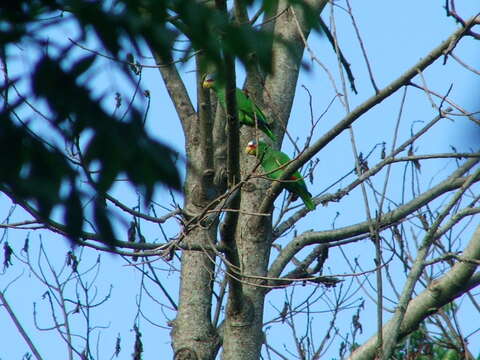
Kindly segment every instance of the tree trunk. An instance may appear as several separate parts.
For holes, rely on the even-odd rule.
[[[236,235],[236,242],[238,250],[243,284],[244,305],[241,314],[227,314],[223,339],[223,360],[243,359],[255,360],[260,358],[261,347],[264,341],[263,326],[263,315],[267,281],[266,280],[272,240],[271,216],[256,215],[271,182],[259,179],[249,181],[248,185],[243,187],[238,225]],[[303,35],[307,38],[310,29],[305,23],[302,10],[297,8],[293,11],[286,1],[280,1],[275,12],[267,15],[277,17],[271,30],[278,36],[295,44],[294,57],[284,46],[274,43],[273,76],[268,76],[263,87],[257,75],[252,71],[247,79],[247,88],[254,97],[256,103],[263,104],[262,108],[274,124],[277,136],[282,140],[292,105],[304,47],[301,36],[294,18],[294,12],[299,22]],[[244,179],[253,169],[257,161],[244,155],[242,150],[241,159],[241,175]],[[255,138],[254,130],[243,128],[240,144],[246,144],[250,140]],[[325,5],[325,1],[311,3],[318,15]],[[280,139],[275,146],[281,145]]]
[[[184,250],[181,259],[181,275],[180,292],[177,317],[172,323],[172,344],[175,354],[175,359],[209,360],[215,358],[220,342],[218,334],[211,321],[211,310],[213,283],[215,268],[215,252],[206,250]],[[185,104],[185,99],[178,99],[177,110],[184,126],[186,138],[186,150],[188,162],[188,167],[185,185],[184,220],[187,224],[192,217],[201,213],[211,200],[217,196],[218,191],[214,183],[212,135],[212,120],[210,115],[208,98],[199,85],[198,91],[199,97],[198,116],[191,116],[195,113],[193,107],[182,108]],[[184,228],[186,234],[182,241],[182,245],[198,249],[211,248],[216,242],[217,222],[205,227],[195,223]],[[168,90],[175,89],[166,80]],[[169,77],[161,70],[164,79]]]

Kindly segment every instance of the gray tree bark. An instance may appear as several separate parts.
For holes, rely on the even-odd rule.
[[[187,225],[185,229],[182,244],[180,299],[177,318],[172,322],[172,343],[176,359],[214,359],[221,347],[223,360],[259,360],[264,339],[263,318],[265,298],[272,286],[277,285],[267,277],[280,277],[286,265],[304,246],[348,238],[356,234],[369,234],[369,222],[337,230],[302,234],[284,248],[269,270],[270,249],[277,234],[272,234],[271,211],[275,193],[281,185],[276,184],[270,190],[271,182],[256,178],[242,185],[238,214],[227,213],[223,227],[218,228],[216,223]],[[235,114],[227,87],[227,115],[220,106],[215,107],[215,98],[201,88],[201,73],[197,77],[198,106],[195,110],[174,66],[159,68],[178,112],[185,133],[187,158],[189,165],[185,187],[185,222],[204,211],[214,198],[227,190],[227,184],[232,185],[231,145],[233,140],[228,132]],[[253,60],[248,72],[245,86],[249,94],[273,122],[278,140],[273,146],[279,148],[287,127],[304,50],[310,30],[304,8],[292,6],[285,0],[280,0],[266,16],[264,28],[294,45],[290,50],[279,42],[271,43],[274,55],[272,74],[265,76],[258,71]],[[422,69],[428,66],[442,54],[450,39],[403,76],[354,110],[301,155],[296,162],[287,168],[287,172],[303,164],[365,112],[403,86]],[[438,281],[438,286],[425,292],[409,303],[398,338],[407,334],[425,318],[433,308],[437,309],[458,295],[461,289],[450,287],[452,281],[448,275]],[[215,247],[221,235],[221,246],[230,262],[227,266],[229,289],[224,320],[218,328],[212,324],[211,313],[215,267]],[[461,186],[465,180],[460,178],[446,184],[441,184],[409,203],[383,216],[381,225],[389,226],[414,211],[439,194]],[[243,148],[255,135],[255,129],[243,127],[240,132],[239,162],[241,179],[248,177],[255,168],[257,160],[244,154]],[[372,359],[376,350],[376,337],[353,353],[351,359]],[[474,266],[462,261],[450,271],[466,281],[471,277]],[[463,257],[478,260],[478,229]],[[307,5],[318,17],[327,3],[323,0],[310,0]],[[245,20],[244,8],[236,7],[237,16]],[[388,157],[378,169],[369,170],[368,177],[388,164]],[[286,231],[290,224],[281,224],[277,231]],[[292,217],[292,223],[306,213],[301,213]],[[384,331],[385,335],[393,325],[387,324]],[[452,38],[462,36],[460,29]],[[157,63],[162,64],[161,58],[157,57]],[[439,290],[443,296],[436,296]]]
[[[443,306],[449,303],[456,298],[462,295],[472,287],[478,285],[478,279],[473,279],[472,276],[480,259],[480,226],[478,226],[461,257],[463,260],[454,265],[450,271],[439,279],[435,280],[434,284],[409,302],[405,313],[401,321],[401,325],[399,331],[394,328],[395,323],[394,318],[385,325],[383,330],[384,336],[392,335],[392,331],[397,341],[398,341],[416,329],[425,318],[435,313]],[[373,336],[363,345],[354,351],[349,358],[349,360],[361,360],[374,359],[377,349],[377,336]]]

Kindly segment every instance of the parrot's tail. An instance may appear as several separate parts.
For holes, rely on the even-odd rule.
[[[313,210],[316,208],[316,204],[314,203],[312,199],[312,195],[306,189],[302,189],[298,194],[304,203],[304,204],[308,210],[312,211]]]
[[[269,124],[265,122],[266,123],[261,124],[260,128],[272,141],[276,141],[276,137],[273,132]]]
[[[315,209],[316,207],[316,206],[311,197],[302,197],[302,199],[307,209],[311,211]]]

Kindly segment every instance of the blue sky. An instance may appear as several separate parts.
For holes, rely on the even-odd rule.
[[[352,1],[352,6],[378,87],[382,88],[409,68],[458,28],[453,20],[445,17],[444,1],[368,2]],[[134,334],[131,330],[136,317],[136,302],[141,301],[144,314],[152,323],[141,317],[140,323],[144,341],[145,359],[159,357],[159,352],[168,358],[172,355],[167,321],[176,316],[169,308],[158,305],[144,292],[140,291],[141,274],[119,257],[103,253],[99,270],[90,272],[87,280],[94,285],[98,301],[107,295],[112,284],[111,296],[105,304],[92,310],[93,325],[109,328],[101,333],[100,359],[109,359],[118,333],[122,339],[120,359],[128,359],[133,349]],[[46,300],[42,296],[45,290],[33,273],[14,260],[14,266],[0,274],[0,289],[8,288],[4,295],[45,358],[62,358],[66,348],[53,331],[36,332],[32,318],[33,302],[37,304],[40,326],[49,327],[51,323]],[[301,72],[288,130],[303,145],[309,129],[309,99],[303,85],[312,93],[312,107],[314,120],[324,112],[334,95],[326,73],[305,55],[304,61],[311,65],[312,70]],[[181,152],[184,145],[178,118],[156,69],[143,69],[142,86],[150,91],[152,102],[147,122],[150,132]],[[360,118],[353,128],[359,150],[366,154],[376,145],[386,141],[387,151],[391,146],[392,133],[399,113],[402,90]],[[453,81],[451,97],[457,104],[467,104],[467,110],[475,110],[475,89],[480,88],[480,79],[450,59],[444,67],[439,61],[424,73],[424,80],[432,90],[445,94]],[[354,162],[348,133],[344,132],[320,153],[313,184],[308,183],[310,191],[317,195],[353,168]],[[366,220],[361,192],[357,189],[341,202],[322,207],[299,222],[297,228],[298,233],[309,229],[324,230]],[[359,95],[347,94],[352,109],[374,94],[365,65],[348,16],[340,8],[335,8],[337,31],[341,48],[353,68]],[[454,122],[445,119],[426,137],[415,143],[415,151],[420,154],[449,151],[449,145],[454,145],[459,151],[468,150],[473,145],[465,140],[465,119],[459,118]],[[42,231],[10,231],[2,234],[18,255],[26,237],[30,239],[32,258],[38,254],[38,245],[42,242],[56,271],[64,265],[68,244],[65,239]],[[428,98],[417,89],[408,88],[401,121],[399,143],[409,138],[411,128],[417,129],[437,115]],[[4,309],[0,308],[0,330],[5,346],[0,346],[0,359],[20,359],[29,349],[15,330]],[[98,74],[93,87],[99,95],[121,88],[127,100],[130,89],[105,59],[96,63]],[[454,160],[434,160],[422,163],[421,186],[424,191],[442,179],[455,165]],[[332,73],[339,85],[338,70],[334,53],[325,39],[317,33],[308,39],[312,50]],[[350,260],[358,258],[364,269],[373,269],[374,249],[369,240],[341,248]],[[163,284],[176,300],[178,295],[178,262],[166,263],[160,260],[152,264],[160,269]],[[464,39],[454,52],[467,63],[480,68],[480,47],[472,39]],[[319,122],[313,137],[318,138],[345,115],[345,110],[337,100]],[[313,326],[321,332],[329,321],[328,302],[340,288],[326,290],[315,311]],[[272,291],[266,300],[265,321],[277,315],[275,308],[281,309],[291,289]],[[351,272],[339,248],[331,249],[325,273],[338,274]],[[370,304],[360,316],[365,331],[357,341],[362,342],[375,332],[374,307]],[[11,67],[12,73],[26,71],[34,61],[36,54],[27,48],[18,52],[19,58]],[[267,330],[276,349],[283,351],[285,346],[294,351],[285,329],[272,328]],[[394,201],[399,202],[403,165],[394,167],[389,191]],[[190,93],[194,97],[195,82],[194,64],[190,62],[180,69]],[[122,183],[112,191],[133,207],[137,202],[136,194]],[[474,1],[460,1],[456,10],[467,17],[480,11],[480,5]],[[141,229],[150,241],[165,241],[158,225],[144,224]],[[81,255],[77,248],[78,256],[82,255],[81,267],[85,270],[96,263],[98,253],[85,249]],[[478,327],[478,318],[462,317],[461,325],[466,334]],[[0,195],[0,217],[6,218],[12,205],[5,196]],[[159,204],[171,204],[170,194],[160,189],[154,198]],[[171,221],[162,228],[167,236],[175,236],[178,230],[177,222]],[[337,325],[341,328],[351,323],[352,310],[343,314]],[[347,303],[355,306],[369,296],[359,291]],[[313,286],[297,286],[293,291],[300,297],[314,290]],[[477,355],[480,351],[480,338],[473,336],[470,341],[471,350]],[[9,221],[21,221],[28,217],[17,208]],[[166,300],[158,289],[150,286],[156,299],[166,305]],[[75,35],[75,29],[65,28],[62,33],[51,33],[60,40],[65,33]],[[83,325],[82,316],[74,315],[73,325],[79,330]],[[291,155],[294,147],[285,140],[282,149]],[[335,356],[338,343],[334,343],[325,360]],[[294,237],[291,232],[277,243],[284,245]],[[331,192],[353,180],[352,175],[333,188]],[[372,155],[371,163],[378,161],[381,153],[378,148]],[[113,95],[109,95],[103,104],[113,107]],[[240,87],[244,75],[239,67],[237,80]],[[78,289],[73,282],[68,296],[73,296]],[[326,8],[323,17],[328,24],[330,8]],[[120,238],[127,232],[119,225],[117,232]],[[380,176],[373,181],[378,185],[383,183],[384,177]],[[356,279],[349,280],[345,284],[355,286]],[[418,76],[413,81],[421,85],[422,81]],[[153,63],[150,58],[139,61]],[[466,230],[464,241],[469,240]],[[374,274],[368,278],[374,282]],[[299,321],[300,328],[306,324]],[[325,290],[316,289],[319,294]]]

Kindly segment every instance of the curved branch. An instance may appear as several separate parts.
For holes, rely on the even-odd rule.
[[[40,354],[35,346],[18,319],[7,301],[4,296],[4,292],[0,291],[0,304],[5,308],[11,319],[14,323],[16,327],[28,345],[30,349],[36,358],[38,360],[42,360],[43,358]]]
[[[275,278],[279,277],[285,267],[296,254],[306,246],[314,244],[322,244],[349,238],[370,232],[368,220],[364,222],[334,230],[315,232],[306,232],[295,238],[285,247],[273,263],[269,271],[269,277]],[[402,206],[394,210],[383,215],[379,222],[379,230],[386,228],[400,221],[408,215],[422,207],[429,202],[445,193],[456,189],[460,187],[467,181],[468,177],[458,178],[477,164],[480,160],[475,158],[467,161],[453,173],[449,178]],[[479,174],[472,182],[478,182],[480,178]]]
[[[164,60],[162,56],[151,47],[150,48],[152,53],[158,66],[168,92],[171,98],[181,122],[184,134],[185,134],[186,138],[190,135],[190,127],[195,121],[197,114],[191,101],[187,91],[175,65],[170,62]]]
[[[0,191],[9,197],[12,202],[18,205],[34,218],[35,220],[43,225],[42,229],[46,229],[66,237],[68,237],[68,233],[64,224],[55,221],[50,218],[45,218],[31,205],[25,200],[18,198],[9,190],[3,186],[0,185]],[[97,233],[82,231],[79,237],[78,244],[109,252],[116,253],[128,256],[130,254],[117,251],[104,247],[105,243]],[[122,241],[117,239],[112,239],[109,245],[118,248],[128,248],[138,250],[151,250],[159,248],[159,244],[149,243],[134,243],[126,241]],[[85,240],[92,240],[104,245],[103,246],[90,244]],[[139,254],[131,254],[135,255]]]
[[[382,350],[385,358],[390,358],[397,342],[397,336],[403,321],[407,306],[411,299],[415,286],[423,271],[425,265],[424,264],[429,252],[429,250],[437,236],[437,232],[442,222],[449,214],[462,197],[465,192],[473,183],[475,178],[480,176],[480,169],[477,169],[475,173],[469,176],[469,178],[447,203],[437,215],[434,221],[428,230],[418,248],[417,254],[406,280],[405,285],[398,300],[395,312],[390,322],[391,326],[391,331],[384,336],[383,348]],[[473,274],[474,269],[471,270]],[[380,335],[381,333],[379,328]]]
[[[278,182],[273,183],[261,205],[259,212],[263,213],[269,210],[282,188],[282,180],[286,180],[297,170],[314,156],[342,132],[354,123],[361,116],[378,104],[394,93],[403,86],[408,85],[413,78],[439,58],[447,53],[461,38],[467,34],[469,29],[475,25],[478,20],[474,17],[466,22],[465,26],[455,31],[452,35],[406,72],[383,89],[360,105],[352,111],[325,134],[308,148],[286,167],[284,173]]]
[[[469,261],[457,263],[447,274],[436,280],[425,290],[409,302],[402,324],[399,330],[398,339],[403,338],[416,329],[421,322],[427,317],[435,313],[442,307],[462,295],[466,292],[479,285],[480,281],[480,273],[472,275],[478,265]],[[350,355],[349,360],[369,360],[375,358],[377,340],[377,336],[373,336],[365,344],[358,348]],[[467,247],[462,255],[465,258],[475,260],[480,259],[480,225],[474,233]],[[383,333],[388,334],[392,329],[392,320],[383,327]]]
[[[446,116],[446,112],[442,112],[436,116],[427,124],[402,144],[392,151],[392,153],[382,161],[368,170],[364,172],[356,179],[344,188],[338,191],[334,194],[328,194],[313,199],[316,204],[325,204],[331,201],[339,201],[340,198],[347,194],[363,182],[376,174],[386,166],[396,162],[415,160],[416,158],[412,156],[401,158],[395,158],[395,156],[405,150],[419,138],[422,136],[439,121]],[[297,221],[303,217],[309,212],[306,208],[302,208],[274,229],[273,239],[276,239],[293,226]],[[474,153],[467,156],[460,155],[460,157],[476,157],[480,154]],[[456,154],[452,154],[451,157],[457,157]],[[423,157],[428,158],[429,156]]]
[[[383,161],[362,174],[360,177],[344,188],[339,190],[334,194],[326,194],[313,199],[316,204],[321,204],[325,205],[329,202],[334,201],[339,201],[341,197],[348,194],[352,190],[361,183],[377,173],[384,167],[389,164],[400,162],[404,162],[429,159],[450,158],[460,159],[467,158],[480,158],[480,153],[447,153],[443,154],[419,155],[406,156],[397,158],[389,157]],[[273,239],[277,239],[293,226],[299,220],[307,214],[310,211],[304,207],[295,213],[289,218],[276,227],[273,232]]]

